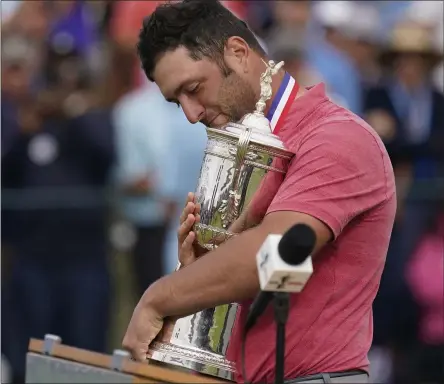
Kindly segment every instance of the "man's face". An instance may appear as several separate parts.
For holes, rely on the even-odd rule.
[[[209,127],[221,127],[227,123],[240,120],[245,114],[253,111],[257,98],[251,84],[251,70],[245,68],[249,68],[248,57],[242,57],[242,53],[238,53],[225,55],[223,68],[215,62],[205,58],[196,61],[191,58],[187,49],[182,46],[173,51],[166,52],[157,63],[153,76],[166,100],[180,104],[188,120],[192,123],[200,122]]]
[[[406,85],[411,86],[415,86],[420,84],[424,80],[427,75],[427,61],[419,54],[402,54],[398,56],[395,62],[395,72],[398,78],[400,78]]]
[[[12,97],[16,98],[20,98],[26,96],[30,90],[32,75],[32,71],[26,63],[22,62],[23,63],[2,63],[1,74],[2,86],[2,90]]]

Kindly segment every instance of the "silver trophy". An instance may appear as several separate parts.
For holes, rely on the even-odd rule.
[[[286,150],[280,138],[272,133],[270,123],[263,113],[266,103],[272,96],[271,79],[285,63],[269,61],[266,65],[266,70],[261,76],[261,93],[254,112],[246,115],[239,123],[230,123],[219,129],[207,128],[208,140],[196,192],[196,198],[201,207],[201,220],[195,227],[198,243],[207,250],[211,250],[234,235],[229,229],[245,210],[267,173],[276,172],[284,176],[293,154]],[[152,360],[165,363],[203,374],[215,376],[223,379],[232,380],[235,369],[233,362],[227,360],[225,356],[238,310],[238,304],[233,303],[205,310],[186,317],[174,320],[166,320],[163,330],[152,344],[150,352]]]

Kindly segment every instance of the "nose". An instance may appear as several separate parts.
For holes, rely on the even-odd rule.
[[[188,120],[191,124],[194,124],[200,121],[204,118],[205,114],[205,109],[201,104],[196,101],[189,98],[184,98],[183,100],[179,100],[184,113]]]

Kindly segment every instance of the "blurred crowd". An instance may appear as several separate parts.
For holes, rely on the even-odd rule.
[[[161,1],[39,0],[1,2],[1,69],[2,325],[2,366],[11,373],[1,381],[23,382],[27,345],[30,337],[41,338],[48,333],[60,335],[65,344],[101,352],[117,348],[133,303],[153,280],[174,270],[177,262],[176,226],[187,193],[196,187],[206,141],[204,126],[189,124],[178,107],[165,102],[157,87],[146,80],[137,61],[135,46],[142,21]],[[287,70],[305,87],[324,81],[331,98],[366,119],[381,136],[390,155],[397,179],[398,212],[380,290],[374,305],[374,344],[370,354],[373,382],[408,383],[444,383],[444,175],[443,2],[432,1],[247,1],[222,2],[250,25],[273,60],[285,60]],[[115,303],[122,290],[129,293],[122,300],[132,302],[124,309]],[[113,319],[119,316],[125,319],[120,326]],[[114,341],[109,335],[113,332],[118,335]]]

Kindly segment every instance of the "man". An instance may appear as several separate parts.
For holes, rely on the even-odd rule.
[[[167,192],[161,186],[162,161],[167,157],[162,153],[168,149],[168,141],[169,129],[165,117],[167,113],[166,108],[173,107],[165,103],[157,93],[155,87],[144,86],[124,96],[115,106],[113,115],[116,132],[117,163],[116,172],[116,179],[121,201],[119,205],[125,218],[134,228],[136,232],[136,240],[132,254],[132,264],[135,272],[137,297],[142,295],[148,286],[163,275],[162,264],[162,255],[169,218],[171,210]],[[146,119],[146,111],[157,111],[148,123]]]
[[[141,296],[149,285],[163,275],[166,271],[171,272],[177,266],[177,245],[175,249],[174,268],[169,260],[161,259],[170,237],[169,232],[171,218],[180,216],[181,205],[191,185],[196,184],[207,136],[196,127],[191,126],[195,132],[190,136],[190,125],[181,112],[173,105],[166,103],[158,87],[147,84],[127,94],[116,104],[113,115],[116,132],[117,163],[116,172],[116,180],[120,191],[122,212],[126,219],[135,227],[137,238],[133,251],[133,265],[136,278],[137,296]],[[146,112],[150,111],[153,116],[147,123]],[[183,187],[188,187],[184,193]],[[180,133],[187,131],[187,135]],[[188,152],[194,152],[191,156]]]
[[[351,40],[347,34],[347,28],[350,23],[354,6],[352,2],[331,1],[327,2],[320,1],[313,4],[313,23],[309,24],[309,29],[307,33],[307,57],[309,62],[324,80],[330,91],[341,98],[341,105],[349,109],[353,112],[359,114],[361,113],[361,89],[359,72],[354,62],[350,53]]]
[[[314,68],[309,61],[306,52],[306,34],[305,30],[288,27],[284,28],[277,28],[273,33],[269,39],[268,43],[271,48],[270,54],[276,62],[284,61],[286,71],[298,82],[299,86],[305,87],[313,85],[323,81],[322,77]],[[330,91],[327,86],[326,92],[330,99],[343,106],[347,107],[345,99]]]
[[[157,281],[147,289],[136,308],[123,341],[123,346],[130,351],[136,360],[144,361],[150,343],[161,329],[166,316],[185,316],[207,308],[232,302],[241,302],[241,315],[231,336],[228,357],[237,363],[236,381],[271,382],[274,378],[275,329],[272,309],[268,309],[250,332],[246,342],[246,377],[242,377],[240,361],[241,331],[251,299],[260,291],[254,256],[269,233],[283,234],[296,223],[306,223],[316,232],[317,240],[313,254],[314,273],[302,292],[292,297],[286,336],[285,378],[287,382],[318,382],[313,375],[324,374],[325,382],[367,382],[368,361],[366,356],[372,341],[372,305],[383,268],[396,208],[393,174],[389,159],[381,141],[368,125],[352,113],[334,104],[327,98],[322,84],[309,89],[298,88],[296,83],[288,92],[280,88],[288,76],[283,70],[273,78],[273,100],[268,101],[267,114],[271,103],[290,103],[287,114],[267,118],[278,123],[271,126],[296,155],[281,186],[271,184],[261,189],[248,209],[247,219],[239,224],[246,230],[196,260],[192,224],[199,219],[198,208],[189,198],[179,227],[180,259],[188,265],[178,271]],[[268,60],[248,27],[215,1],[200,1],[194,0],[157,8],[142,28],[138,47],[143,67],[149,79],[155,81],[166,99],[180,105],[190,122],[201,122],[210,127],[220,127],[230,121],[236,121],[252,109],[259,96],[259,77],[265,69],[263,60]],[[286,94],[288,98],[276,100],[276,94]]]
[[[444,174],[444,114],[442,107],[444,100],[443,94],[433,86],[432,72],[443,59],[443,53],[434,46],[431,31],[422,24],[406,20],[396,24],[388,37],[387,44],[382,51],[380,59],[388,76],[385,82],[369,89],[365,97],[364,110],[366,119],[380,135],[386,147],[395,171],[398,202],[397,216],[392,234],[391,245],[387,262],[377,298],[374,303],[374,319],[375,329],[373,347],[374,356],[394,350],[394,373],[395,381],[404,382],[412,376],[405,369],[405,361],[409,361],[413,350],[417,353],[417,333],[419,309],[406,280],[406,268],[410,259],[419,245],[428,234],[430,222],[434,221],[438,211],[436,207],[444,194],[441,180]],[[398,303],[399,307],[394,307],[393,302]]]
[[[109,110],[98,107],[94,100],[91,81],[87,71],[83,73],[75,39],[70,51],[60,51],[56,40],[50,39],[43,61],[45,73],[52,76],[42,76],[43,87],[33,84],[32,79],[41,73],[28,72],[41,56],[25,52],[32,49],[34,41],[20,42],[15,40],[4,43],[13,51],[24,44],[21,58],[6,48],[10,60],[14,59],[14,68],[7,68],[6,74],[14,75],[4,89],[11,107],[10,116],[3,116],[4,101],[2,98],[2,128],[8,137],[2,144],[2,177],[8,189],[2,189],[2,204],[10,214],[8,225],[13,227],[12,239],[14,255],[10,260],[7,282],[2,281],[2,302],[4,306],[2,350],[10,362],[15,382],[25,382],[25,357],[30,337],[40,337],[47,333],[58,333],[68,345],[103,352],[106,348],[111,287],[108,266],[107,233],[106,228],[108,208],[105,191],[114,156],[113,133]]]

